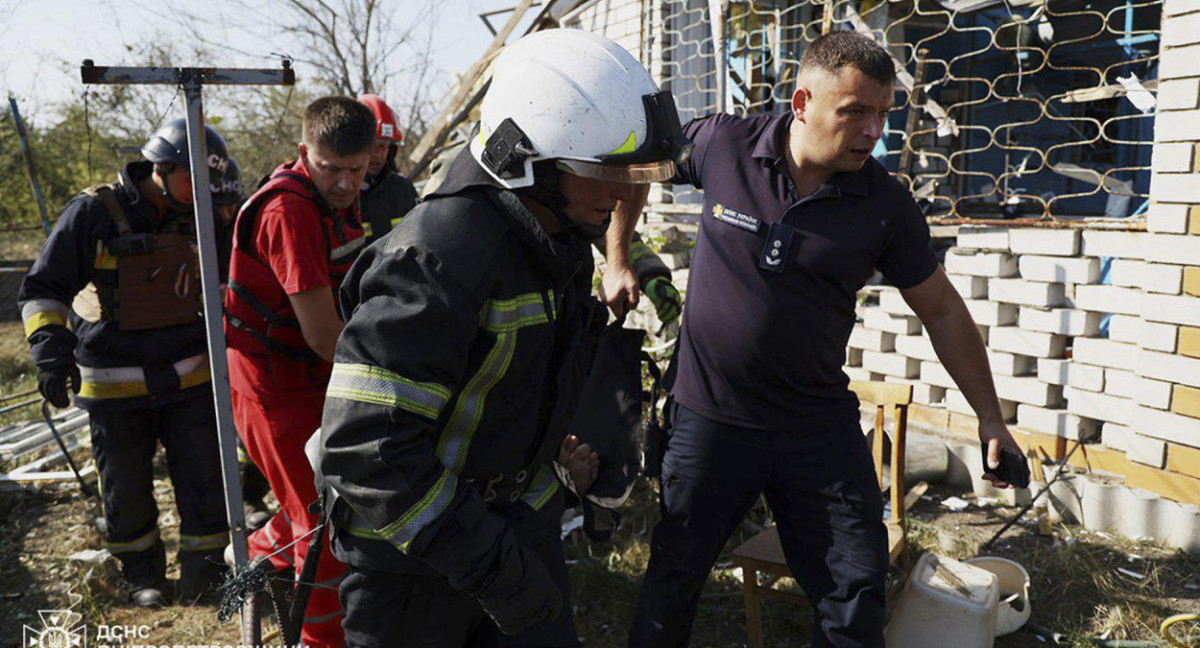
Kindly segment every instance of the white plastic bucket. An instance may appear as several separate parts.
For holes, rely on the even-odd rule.
[[[1012,633],[1024,626],[1031,614],[1029,590],[1030,584],[1030,577],[1026,569],[1017,562],[1000,557],[982,556],[965,560],[969,564],[990,571],[996,575],[999,592],[999,596],[995,636],[1001,636]]]

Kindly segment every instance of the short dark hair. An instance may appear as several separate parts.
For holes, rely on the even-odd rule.
[[[326,96],[314,100],[305,109],[303,120],[302,135],[303,141],[309,146],[319,146],[329,149],[336,155],[353,155],[369,151],[374,145],[376,129],[376,120],[369,107],[351,98],[340,96]]]
[[[870,78],[882,84],[894,83],[896,75],[894,62],[886,50],[871,38],[855,32],[839,31],[828,33],[819,37],[805,49],[799,64],[799,72],[812,68],[822,69],[834,75],[843,67],[852,66]]]

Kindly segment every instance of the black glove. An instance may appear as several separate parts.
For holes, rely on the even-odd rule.
[[[54,406],[58,408],[65,408],[71,405],[68,387],[75,393],[79,393],[81,385],[81,376],[78,367],[74,363],[70,363],[51,368],[39,369],[37,374],[38,390],[42,396]]]
[[[510,541],[502,552],[509,554],[499,562],[500,567],[494,577],[484,586],[474,593],[483,608],[505,635],[515,636],[544,621],[555,619],[560,614],[563,603],[562,595],[541,558],[532,551],[513,542],[509,535]]]

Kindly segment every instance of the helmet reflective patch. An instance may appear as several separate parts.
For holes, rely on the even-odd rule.
[[[604,155],[613,155],[617,154],[630,153],[636,150],[636,135],[635,131],[631,131],[628,137],[622,145],[606,154]]]
[[[394,136],[394,126],[391,124],[382,123],[384,124],[380,124],[381,136],[384,137],[390,138]]]

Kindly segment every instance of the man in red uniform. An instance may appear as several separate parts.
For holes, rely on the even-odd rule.
[[[304,453],[304,444],[321,423],[325,391],[330,376],[335,345],[344,325],[333,297],[365,241],[358,206],[359,192],[375,140],[375,118],[366,106],[346,97],[323,97],[306,107],[298,159],[281,165],[241,210],[236,227],[226,306],[226,333],[235,422],[250,456],[266,476],[281,505],[281,511],[249,538],[251,557],[267,555],[276,570],[301,572],[310,536],[319,519],[307,509],[316,498],[313,473]],[[306,646],[342,646],[341,608],[336,591],[345,569],[326,548],[320,563],[305,617],[302,638]]]

